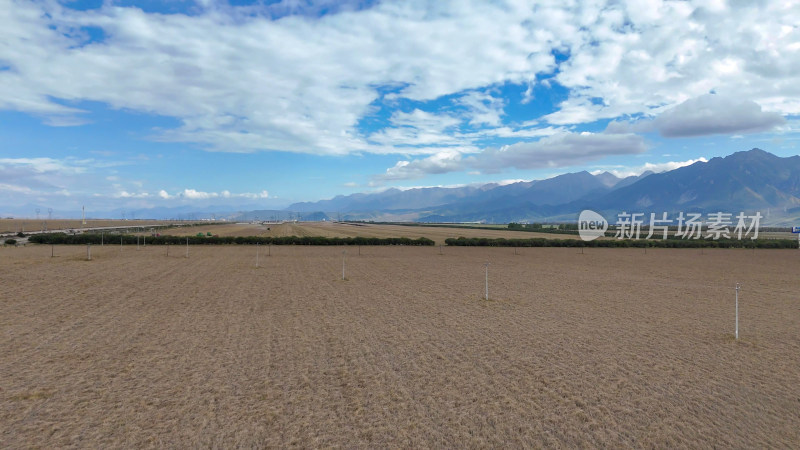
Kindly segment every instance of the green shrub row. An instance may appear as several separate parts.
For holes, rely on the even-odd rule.
[[[576,239],[547,239],[543,238],[521,239],[508,239],[470,238],[460,237],[456,239],[450,238],[444,242],[449,246],[479,246],[502,247],[629,247],[640,248],[647,247],[670,248],[767,248],[772,249],[791,248],[798,249],[798,242],[792,239],[779,239],[735,240],[731,239],[711,240],[702,239],[696,240],[678,240],[674,239],[660,240],[594,240],[588,242]]]
[[[191,245],[253,245],[257,244],[266,245],[356,245],[389,245],[430,246],[434,245],[434,241],[426,238],[413,239],[407,238],[339,237],[299,237],[295,236],[281,237],[261,237],[257,236],[239,237],[176,236],[147,236],[146,245],[185,245],[187,241]],[[98,245],[102,243],[110,245],[118,244],[133,245],[137,244],[137,235],[104,235],[92,233],[70,235],[62,233],[47,233],[34,235],[29,238],[30,242],[45,244],[83,245],[88,244]],[[139,237],[139,243],[145,243],[143,239]]]

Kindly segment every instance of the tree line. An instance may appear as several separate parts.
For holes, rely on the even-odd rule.
[[[657,240],[609,239],[605,240],[601,239],[586,242],[578,239],[557,239],[535,238],[530,239],[480,238],[470,238],[460,237],[446,239],[445,243],[449,246],[514,247],[596,247],[671,248],[754,248],[771,249],[798,248],[798,241],[791,239],[761,239],[751,240],[721,239],[717,240],[705,239],[680,240],[676,239]]]
[[[347,237],[286,236],[280,237],[242,236],[172,236],[168,235],[160,236],[148,236],[143,240],[141,236],[129,235],[88,233],[73,235],[62,233],[46,233],[29,236],[29,242],[42,244],[75,245],[99,245],[103,243],[110,245],[118,244],[129,245],[146,242],[147,245],[186,245],[188,239],[188,245],[315,245],[321,246],[330,245],[393,245],[416,246],[434,246],[434,241],[424,237],[416,239],[406,238]]]

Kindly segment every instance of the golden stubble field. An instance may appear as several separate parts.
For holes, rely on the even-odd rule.
[[[182,248],[146,247],[94,246],[88,262],[85,247],[51,247],[0,248],[0,442],[2,447],[438,447],[707,447],[740,448],[798,447],[800,440],[800,286],[796,273],[800,255],[797,250],[695,250],[587,249],[583,255],[573,248],[512,249],[444,248],[366,247],[346,249],[347,281],[341,281],[343,247],[261,247],[258,268],[255,247],[192,247],[187,260]],[[740,340],[734,341],[734,283],[742,282]],[[483,301],[485,261],[489,262],[490,301]]]
[[[159,232],[163,234],[185,236],[210,232],[215,235],[224,236],[249,236],[282,237],[286,236],[363,237],[393,238],[400,237],[415,239],[422,237],[434,240],[437,245],[443,244],[447,238],[469,237],[519,239],[543,238],[556,239],[578,239],[577,235],[512,231],[499,227],[495,229],[482,229],[453,226],[414,226],[360,223],[314,222],[288,222],[276,224],[235,223],[226,224],[200,225],[191,227],[167,229]]]

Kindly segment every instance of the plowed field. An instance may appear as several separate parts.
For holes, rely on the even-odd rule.
[[[800,256],[797,250],[655,250],[546,248],[456,248],[370,247],[357,248],[327,247],[260,247],[258,268],[255,247],[228,246],[183,248],[147,247],[92,246],[92,261],[86,261],[86,247],[61,247],[29,246],[0,248],[0,444],[3,448],[38,447],[395,447],[683,447],[756,448],[800,446],[800,283],[795,272]],[[734,285],[740,282],[740,340],[734,340]],[[489,262],[489,301],[484,300],[485,262]],[[347,280],[341,280],[343,255]]]

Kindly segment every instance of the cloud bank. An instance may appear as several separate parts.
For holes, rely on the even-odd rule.
[[[647,119],[632,123],[620,122],[611,122],[606,129],[607,133],[624,133],[657,131],[661,136],[669,138],[679,138],[716,135],[736,135],[769,131],[787,123],[786,119],[778,113],[763,111],[760,105],[752,101],[729,96],[707,94],[683,102],[662,112],[653,119]]]
[[[604,134],[583,132],[585,133],[562,133],[542,138],[536,142],[514,144],[496,148],[488,148],[477,154],[464,157],[458,152],[443,152],[421,159],[400,161],[375,179],[383,181],[417,179],[428,175],[467,170],[478,170],[484,172],[496,173],[508,168],[529,169],[560,168],[593,161],[609,155],[634,155],[647,151],[644,139],[640,136],[632,134]]]
[[[473,153],[485,147],[488,137],[509,136],[523,143],[538,135],[536,128],[561,127],[632,116],[659,117],[653,124],[664,136],[675,137],[763,130],[779,123],[782,116],[800,113],[800,10],[790,2],[610,1],[562,2],[558,1],[490,3],[476,0],[384,2],[365,8],[361,2],[284,2],[268,6],[231,7],[224,2],[202,1],[188,14],[157,14],[108,2],[98,9],[79,11],[53,1],[0,0],[0,109],[27,112],[54,126],[74,126],[92,120],[83,102],[99,102],[113,108],[177,118],[177,127],[154,131],[154,139],[197,144],[210,150],[235,152],[278,151],[333,155],[368,153],[437,154],[449,148]],[[492,92],[503,84],[527,87],[518,101],[531,105],[532,86],[558,85],[567,91],[567,97],[541,116],[538,127],[524,129],[507,121],[506,102]],[[433,100],[443,102],[447,110],[436,113],[406,106],[387,121],[378,114],[383,106],[406,103],[422,105]],[[707,92],[748,100],[725,107]],[[526,167],[526,161],[498,152],[497,157]],[[714,115],[722,108],[728,115]]]

